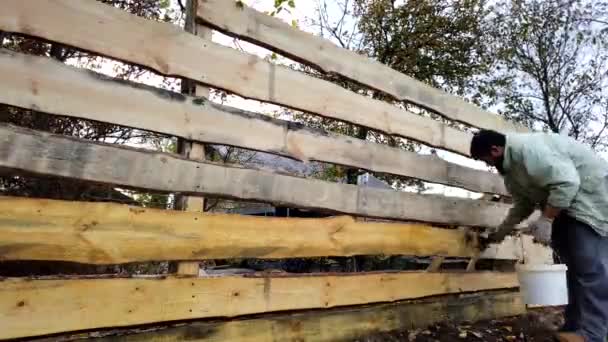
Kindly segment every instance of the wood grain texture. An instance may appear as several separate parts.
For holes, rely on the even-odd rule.
[[[55,260],[97,264],[112,264],[161,260],[188,260],[238,258],[279,258],[366,255],[441,255],[453,257],[468,257],[475,254],[474,242],[467,240],[464,232],[452,229],[443,229],[421,224],[368,223],[356,221],[349,217],[314,219],[256,217],[235,215],[217,215],[161,210],[106,203],[94,203],[0,197],[0,260]]]
[[[275,218],[232,215],[208,215],[152,209],[107,203],[92,203],[6,197],[0,197],[0,260],[57,260],[96,264],[108,264],[160,260],[190,260],[236,258],[273,258],[372,255],[401,255],[467,257],[476,256],[475,240],[468,240],[463,230],[444,229],[422,224],[365,222],[357,221],[350,217],[339,217],[319,219]],[[485,259],[522,259],[521,241],[509,238],[504,244],[490,248],[480,256]],[[527,260],[544,263],[551,260],[551,250],[532,243],[532,237],[524,236],[524,248],[528,254]],[[442,257],[434,259],[440,265]]]
[[[188,32],[209,40],[212,38],[212,30],[196,24],[196,16],[198,4],[198,0],[188,0],[186,7],[186,14],[184,30]],[[202,160],[206,160],[205,150],[205,146],[199,143],[190,141],[185,141],[178,139],[178,149],[181,149],[180,153],[189,159]],[[185,197],[177,196],[176,200],[181,201],[181,209],[194,212],[201,211],[205,211],[205,205],[206,201],[204,197],[199,197],[189,196]],[[190,94],[191,93],[198,97],[209,98],[210,89],[187,79],[181,79],[182,93]],[[182,261],[177,264],[177,274],[186,275],[198,275],[200,270],[200,266],[198,262],[188,261]]]
[[[451,274],[420,272],[406,272],[332,276],[244,277],[146,279],[139,278],[113,279],[72,279],[50,280],[5,279],[0,282],[0,338],[13,338],[87,329],[135,325],[165,321],[212,317],[231,317],[249,314],[289,310],[324,308],[382,302],[387,302],[438,295],[506,288],[515,288],[519,286],[515,273],[457,273]]]
[[[372,334],[408,329],[422,329],[434,324],[448,321],[454,324],[465,321],[477,321],[525,314],[525,306],[518,292],[501,292],[494,293],[478,293],[462,296],[444,296],[431,299],[389,304],[379,304],[345,309],[341,308],[284,315],[273,314],[254,319],[224,321],[198,322],[167,328],[140,333],[119,330],[108,336],[94,339],[95,342],[132,342],[147,341],[156,342],[185,341],[218,342],[232,341],[255,342],[302,341],[311,342],[331,342],[360,340]],[[92,338],[87,334],[70,335],[66,340],[75,340],[79,338]],[[35,342],[56,342],[51,339],[36,339]]]
[[[431,110],[447,118],[477,127],[502,131],[527,131],[524,127],[510,122],[495,114],[491,113],[463,100],[459,97],[434,88],[413,78],[394,70],[387,66],[364,56],[342,48],[323,38],[300,30],[291,26],[279,19],[259,12],[246,6],[238,5],[233,1],[217,0],[205,0],[200,2],[198,9],[198,16],[206,24],[229,35],[263,46],[302,63],[311,65],[324,72],[343,76],[359,83],[383,92],[398,100],[409,101]]]
[[[438,223],[452,225],[493,227],[500,223],[509,206],[501,203],[446,197],[439,195],[422,195],[399,191],[357,186],[282,175],[264,171],[186,160],[173,155],[114,145],[96,143],[9,126],[0,126],[0,167],[39,174],[57,176],[133,188],[182,193],[188,195],[203,195],[266,202],[296,207],[324,209],[335,212],[371,217]]]
[[[507,195],[502,179],[496,174],[464,167],[444,160],[434,155],[422,155],[354,138],[308,129],[291,122],[275,120],[265,116],[211,103],[202,98],[192,97],[134,83],[109,78],[102,75],[70,67],[47,58],[31,56],[0,50],[0,103],[51,113],[133,127],[168,134],[189,140],[243,147],[305,161],[312,160],[356,167],[368,170],[412,177],[431,182],[465,188],[474,191]]]
[[[145,66],[166,75],[176,75],[188,78],[247,97],[282,105],[371,128],[388,134],[406,137],[433,146],[468,155],[471,134],[450,127],[438,121],[406,111],[388,103],[362,96],[331,83],[267,62],[260,58],[206,41],[201,46],[201,39],[185,32],[173,25],[139,18],[119,9],[93,1],[51,0],[28,1],[14,0],[5,0],[3,10],[0,14],[0,30],[30,35],[92,51],[107,56]]]

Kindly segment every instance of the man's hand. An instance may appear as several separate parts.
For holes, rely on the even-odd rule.
[[[488,248],[489,244],[499,243],[503,241],[507,235],[511,233],[514,227],[510,227],[501,225],[501,226],[483,233],[479,235],[479,249],[482,251]]]
[[[528,226],[527,231],[534,237],[534,241],[540,243],[544,245],[550,245],[551,241],[552,227],[553,220],[549,218],[541,215],[537,220],[533,222]]]

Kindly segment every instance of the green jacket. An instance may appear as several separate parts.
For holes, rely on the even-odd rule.
[[[569,137],[556,134],[530,133],[528,134],[508,134],[505,149],[503,166],[504,170],[504,181],[507,189],[513,198],[513,205],[503,223],[504,226],[512,227],[524,220],[538,207],[542,208],[546,204],[566,210],[569,215],[591,226],[602,236],[608,236],[608,163],[585,145]]]

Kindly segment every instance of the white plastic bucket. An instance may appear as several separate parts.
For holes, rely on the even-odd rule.
[[[567,267],[563,264],[548,265],[544,264],[518,264],[516,268],[520,284],[520,288],[523,296],[524,303],[529,305],[550,306],[555,306],[568,304],[568,293],[566,275]]]

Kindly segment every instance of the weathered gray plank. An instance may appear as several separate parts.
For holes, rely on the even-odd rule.
[[[52,175],[136,188],[178,192],[195,195],[207,195],[269,202],[307,208],[320,208],[342,213],[373,217],[430,222],[455,225],[496,226],[505,214],[508,206],[501,203],[447,197],[436,195],[421,195],[398,191],[369,188],[275,174],[263,171],[225,166],[182,159],[176,156],[124,147],[95,143],[9,126],[0,126],[0,167],[48,175]]]
[[[277,154],[304,161],[313,160],[351,166],[374,171],[412,177],[431,182],[461,187],[474,191],[507,195],[502,179],[498,175],[453,164],[433,155],[427,156],[349,137],[307,129],[292,123],[211,103],[202,98],[196,98],[134,83],[114,79],[91,72],[74,68],[47,58],[26,55],[0,50],[0,103],[51,113],[139,128],[203,142],[237,146]]]
[[[331,83],[267,62],[260,58],[218,45],[182,31],[178,27],[137,17],[119,9],[93,1],[51,0],[25,1],[17,0],[4,0],[3,9],[0,13],[0,30],[20,33],[40,37],[148,67],[167,75],[177,75],[189,78],[217,88],[222,88],[241,95],[290,107],[367,127],[390,134],[410,138],[430,145],[468,155],[471,134],[453,128],[438,121],[411,113],[385,102],[362,96]]]
[[[237,5],[236,1],[216,0],[206,0],[201,2],[198,8],[198,16],[206,24],[226,34],[263,46],[306,64],[314,66],[324,72],[337,74],[386,93],[399,100],[406,100],[436,112],[447,118],[478,127],[502,131],[527,130],[522,126],[509,122],[497,115],[483,110],[476,106],[461,99],[396,71],[387,66],[366,57],[339,47],[327,40],[295,28],[280,20],[242,5]]]

